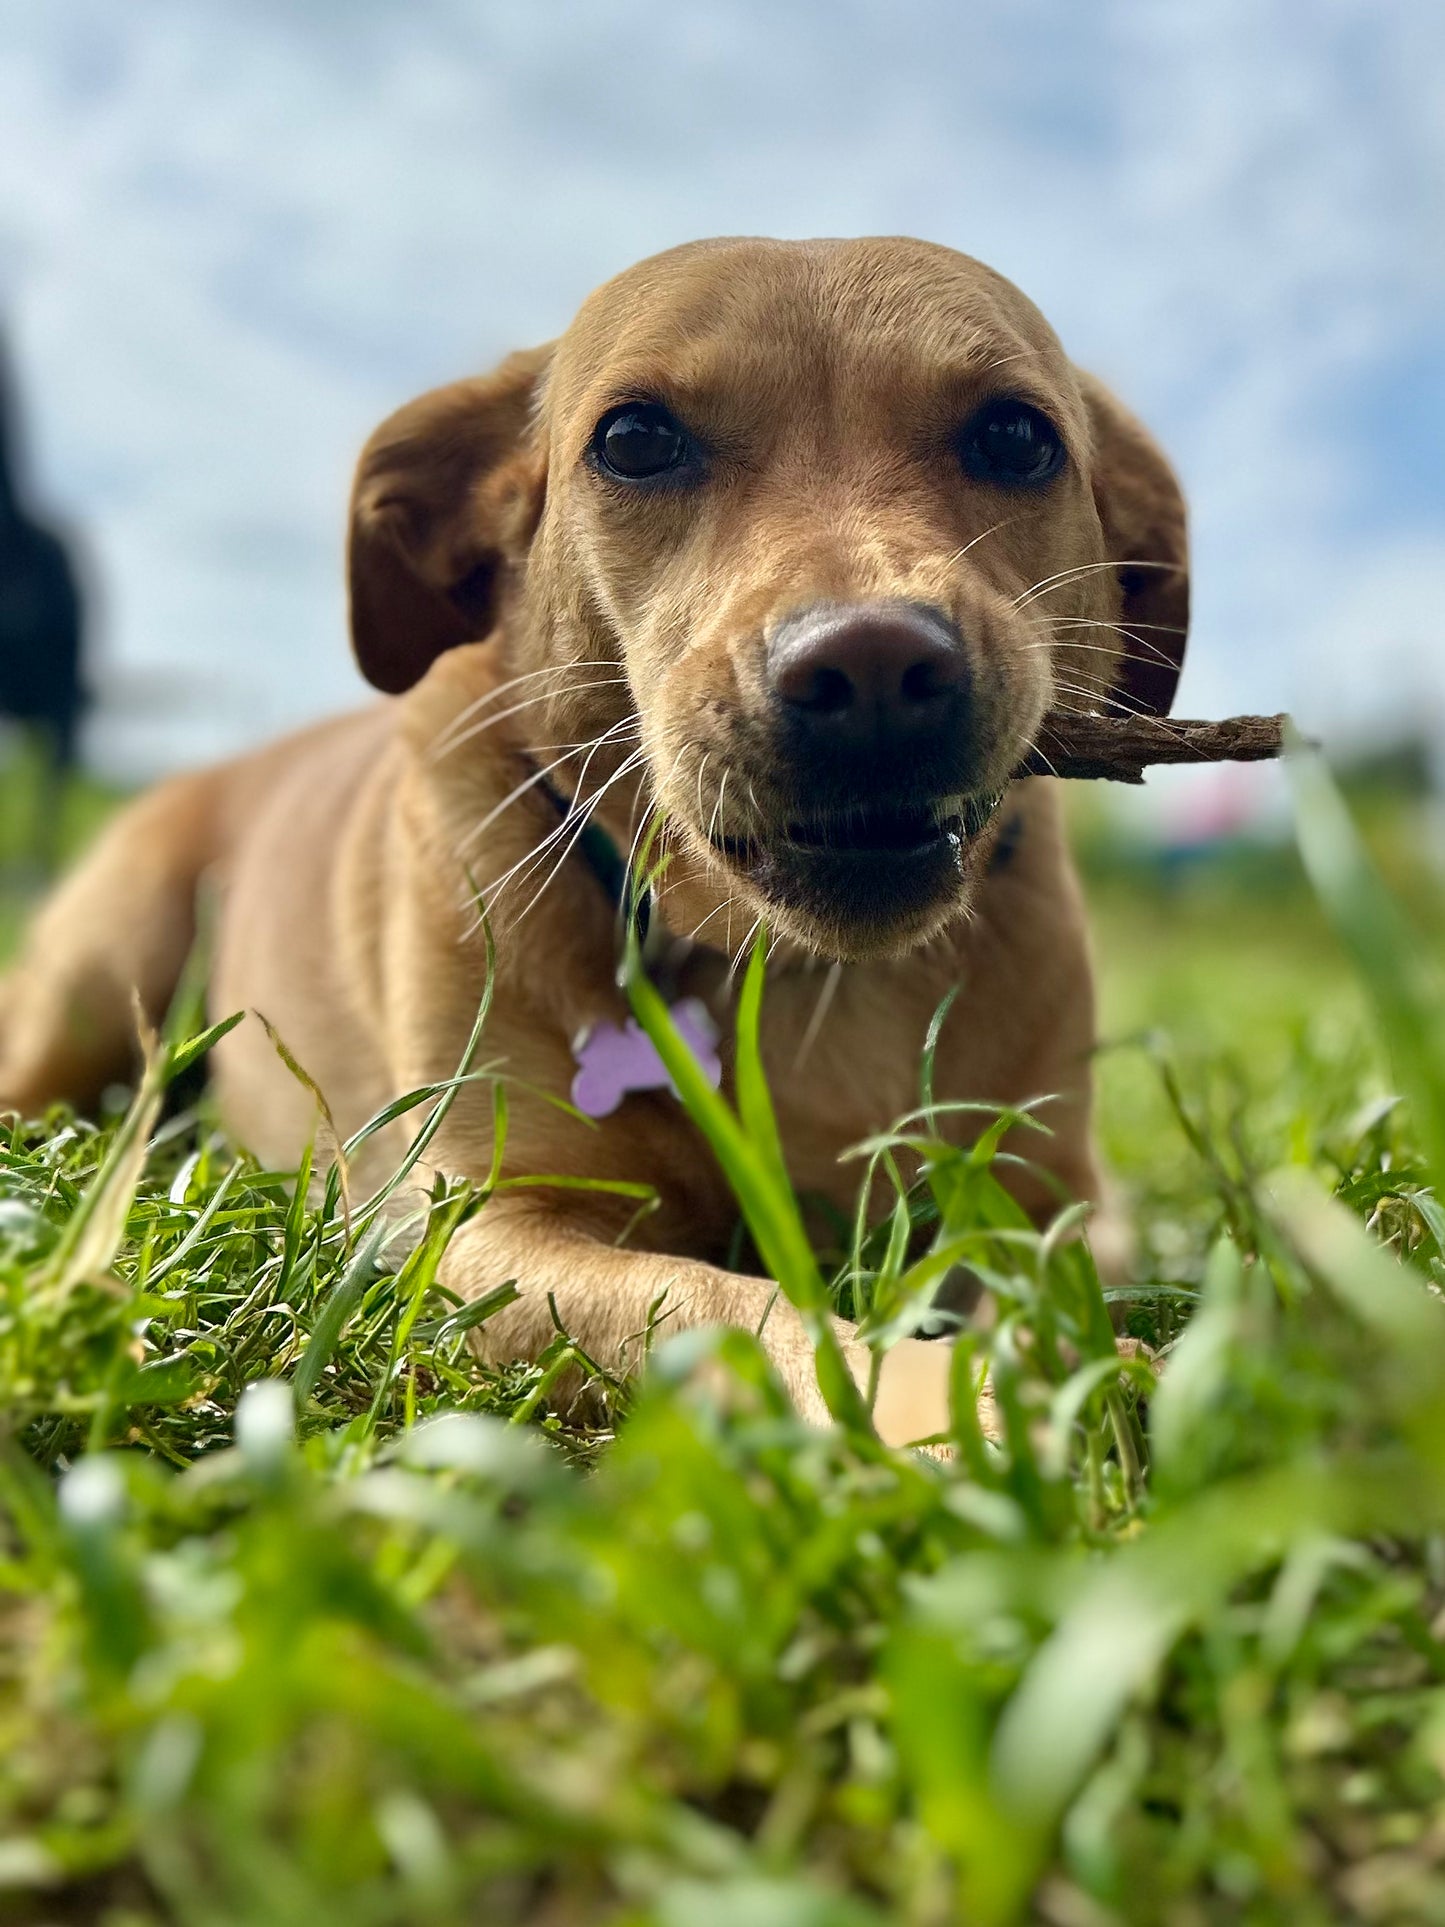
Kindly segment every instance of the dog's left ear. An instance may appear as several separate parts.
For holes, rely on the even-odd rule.
[[[1111,707],[1116,714],[1167,714],[1172,706],[1185,654],[1189,617],[1187,513],[1183,494],[1174,471],[1148,432],[1098,380],[1079,370],[1078,376],[1090,418],[1094,443],[1094,495],[1108,550],[1115,563],[1122,597],[1123,656]]]
[[[485,636],[495,624],[507,557],[524,546],[540,514],[545,484],[544,459],[526,448],[534,401],[551,354],[549,346],[512,355],[490,375],[431,391],[392,415],[374,432],[361,456],[352,495],[348,542],[350,624],[355,655],[369,682],[390,694],[412,687],[442,652]]]

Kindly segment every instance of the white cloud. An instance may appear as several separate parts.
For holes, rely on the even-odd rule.
[[[983,255],[1035,295],[1074,351],[1117,383],[1175,450],[1192,491],[1198,549],[1198,624],[1186,691],[1198,710],[1294,705],[1334,729],[1362,714],[1361,629],[1413,652],[1390,684],[1445,692],[1445,669],[1424,615],[1445,562],[1438,477],[1433,508],[1357,438],[1341,399],[1440,329],[1445,291],[1434,213],[1445,201],[1445,15],[1428,3],[1372,7],[1359,0],[988,1],[984,4],[735,0],[671,8],[629,1],[318,0],[303,10],[271,0],[0,1],[0,300],[12,311],[49,494],[86,523],[105,572],[115,681],[152,692],[173,668],[184,728],[131,712],[96,747],[131,765],[224,747],[355,696],[341,617],[340,522],[353,450],[378,416],[417,389],[556,330],[591,284],[644,252],[702,232],[919,232]]]

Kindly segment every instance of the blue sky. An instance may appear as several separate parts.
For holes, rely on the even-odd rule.
[[[558,330],[587,289],[634,258],[696,234],[912,232],[980,254],[1036,298],[1076,357],[1108,378],[1162,436],[1184,473],[1195,513],[1197,624],[1182,704],[1194,713],[1287,706],[1336,739],[1445,713],[1445,8],[1430,0],[864,0],[164,0],[0,0],[0,303],[30,398],[30,438],[46,500],[84,526],[104,592],[105,712],[92,740],[109,765],[132,772],[230,748],[359,696],[342,625],[340,543],[350,463],[373,422],[412,393]]]

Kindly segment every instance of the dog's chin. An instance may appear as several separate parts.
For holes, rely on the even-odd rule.
[[[983,851],[991,841],[1001,794],[984,797],[954,797],[917,805],[860,808],[786,822],[770,833],[746,838],[714,836],[711,854],[726,867],[732,887],[754,901],[773,932],[833,961],[856,962],[901,955],[928,940],[965,908]]]

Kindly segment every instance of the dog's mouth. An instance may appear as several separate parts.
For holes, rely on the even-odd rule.
[[[713,847],[732,864],[749,868],[767,855],[790,849],[844,859],[852,855],[893,854],[912,856],[972,841],[988,826],[1002,799],[1002,792],[985,797],[952,798],[930,803],[873,806],[865,805],[787,820],[779,835],[762,839],[714,834]]]
[[[990,826],[1002,800],[1002,791],[978,796],[955,795],[923,801],[862,803],[784,819],[776,831],[747,836],[714,833],[711,845],[726,864],[768,899],[823,921],[833,929],[883,930],[912,923],[958,892],[972,851]]]

